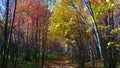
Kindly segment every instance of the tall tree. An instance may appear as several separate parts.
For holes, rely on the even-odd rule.
[[[3,58],[2,63],[1,63],[3,68],[7,66],[8,58],[8,51],[11,39],[11,37],[13,26],[14,20],[16,9],[17,1],[15,0],[14,2],[14,6],[12,18],[10,24],[9,30],[7,29],[8,27],[8,21],[9,17],[8,19],[9,9],[9,0],[7,0],[6,7],[6,16],[5,29],[5,39],[3,47],[3,57],[2,55]]]

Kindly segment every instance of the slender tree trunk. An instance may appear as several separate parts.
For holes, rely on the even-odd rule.
[[[95,68],[95,59],[93,51],[94,51],[92,45],[91,47],[91,43],[90,42],[89,48],[90,56],[90,60],[92,64],[92,68]]]
[[[6,67],[5,57],[5,53],[7,45],[7,32],[8,32],[7,28],[8,24],[8,20],[9,8],[9,0],[7,0],[6,5],[6,17],[4,29],[4,42],[2,46],[2,59],[1,66],[2,68],[6,68],[5,65]]]
[[[116,47],[113,45],[109,47],[108,50],[108,55],[109,61],[108,62],[109,68],[116,68],[116,63],[117,65],[116,58],[116,54],[115,53]],[[110,10],[112,9],[108,9],[108,25],[110,25],[109,32],[109,34],[111,30],[114,29],[114,25],[113,16],[113,11]],[[113,34],[110,39],[109,37],[109,41],[115,41],[115,36]]]
[[[103,56],[103,51],[101,50],[103,50],[101,46],[100,38],[98,30],[97,24],[95,20],[91,6],[90,0],[84,0],[86,5],[88,9],[90,14],[92,17],[93,22],[94,34],[98,48],[99,48],[100,56],[104,66],[104,68],[107,68],[107,63],[106,65],[105,60]]]
[[[49,21],[45,20],[46,21],[44,27],[43,25],[43,29],[42,33],[43,31],[42,36],[43,34],[42,39],[42,68],[44,68],[44,64],[45,52],[46,48],[45,50],[46,46],[47,38],[48,24],[48,22]]]
[[[29,35],[28,32],[28,28],[27,26],[27,30],[26,39],[26,61],[30,61],[29,49],[28,45],[29,43],[29,37],[28,39]]]
[[[7,13],[6,11],[6,16],[5,29],[5,39],[4,44],[6,44],[2,46],[4,47],[3,54],[2,67],[5,68],[7,64],[8,56],[8,51],[9,53],[8,49],[10,44],[11,37],[13,26],[14,20],[16,9],[17,1],[15,0],[14,3],[14,10],[12,18],[11,23],[9,30],[9,32],[7,31],[8,21],[9,7],[9,0],[7,0],[7,2],[6,6],[7,4],[6,9]],[[7,37],[7,35],[8,35],[8,36]]]

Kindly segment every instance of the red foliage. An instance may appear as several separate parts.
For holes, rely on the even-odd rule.
[[[18,29],[21,28],[25,29],[24,30],[28,29],[31,30],[33,25],[35,28],[36,26],[41,27],[43,23],[44,25],[45,21],[46,20],[50,17],[48,17],[47,4],[46,3],[39,0],[26,0],[24,1],[18,0],[17,7],[17,9],[15,19],[14,27],[13,31],[17,31],[18,33]],[[19,24],[19,27],[18,26]]]

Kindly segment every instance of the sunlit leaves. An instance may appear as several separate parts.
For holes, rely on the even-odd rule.
[[[99,24],[98,29],[101,30],[107,31],[109,29],[110,25],[104,26],[106,25],[100,25]]]
[[[109,2],[111,0],[106,0],[106,2]]]
[[[109,33],[113,34],[117,34],[120,33],[120,27],[114,29]]]
[[[108,45],[107,48],[108,48],[113,45],[119,47],[120,47],[120,43],[114,42],[108,42],[107,45]]]
[[[92,5],[92,9],[93,9],[94,16],[97,22],[100,22],[101,20],[101,19],[105,18],[106,14],[106,12],[109,8],[110,9],[114,10],[115,7],[112,2],[108,1],[110,2],[104,3],[100,3],[97,5]]]
[[[86,31],[87,33],[92,32],[92,28],[88,28]]]
[[[64,42],[65,38],[72,37],[74,37],[76,33],[77,26],[76,17],[76,12],[67,4],[65,3],[70,1],[71,0],[62,1],[62,0],[57,4],[59,5],[55,5],[51,6],[52,12],[52,17],[49,18],[51,19],[49,19],[51,23],[50,27],[49,25],[49,31],[51,32],[47,33],[52,37],[59,37],[59,39],[63,40]]]

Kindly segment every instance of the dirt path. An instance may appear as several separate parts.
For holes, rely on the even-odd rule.
[[[68,56],[66,55],[64,55],[60,57],[55,59],[56,60],[54,60],[50,62],[46,62],[45,66],[43,67],[48,68],[76,68],[75,64],[70,64],[69,60],[67,60]]]

